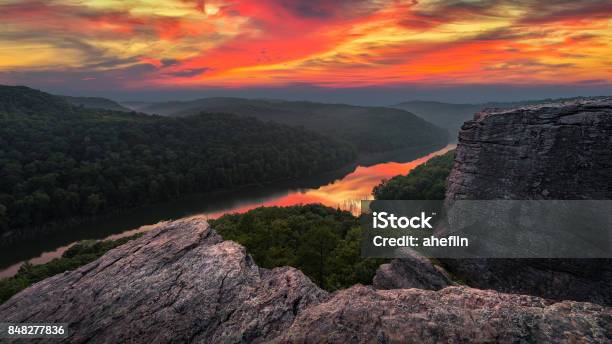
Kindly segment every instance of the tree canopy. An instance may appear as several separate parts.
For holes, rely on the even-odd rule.
[[[290,101],[236,98],[222,98],[207,98],[190,101],[154,103],[142,108],[143,112],[174,116],[188,116],[202,111],[213,112],[228,112],[243,116],[250,116],[265,121],[272,121],[305,128],[323,134],[341,139],[349,143],[361,153],[374,153],[406,148],[433,146],[443,146],[448,140],[448,132],[420,118],[409,112],[398,109],[383,107],[370,107],[341,104],[332,104],[303,101]]]
[[[351,286],[357,283],[370,284],[377,268],[386,260],[361,257],[361,230],[358,219],[349,212],[331,208],[318,204],[310,204],[301,206],[281,207],[261,207],[242,214],[228,214],[210,222],[211,226],[227,240],[233,240],[245,246],[259,266],[269,268],[284,266],[292,266],[299,269],[321,287],[331,291]]]
[[[416,167],[407,176],[396,176],[388,180],[384,180],[372,190],[375,199],[384,200],[443,200],[446,192],[446,181],[452,168],[454,159],[454,150],[438,157],[435,157],[423,164]]]

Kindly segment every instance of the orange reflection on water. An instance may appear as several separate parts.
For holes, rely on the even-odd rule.
[[[320,203],[324,205],[350,211],[356,214],[360,213],[360,201],[372,199],[372,189],[384,179],[389,179],[398,175],[404,175],[423,163],[436,156],[442,155],[455,148],[455,145],[448,145],[442,149],[412,161],[403,163],[391,162],[383,163],[367,167],[359,166],[351,173],[340,179],[316,189],[308,189],[300,191],[296,191],[272,200],[240,206],[230,211],[232,213],[242,213],[263,206],[287,206],[312,203]],[[209,218],[216,218],[228,213],[228,211],[220,211],[204,215]]]

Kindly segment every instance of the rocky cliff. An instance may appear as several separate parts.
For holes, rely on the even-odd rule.
[[[487,110],[476,114],[474,119],[465,123],[460,131],[454,167],[449,177],[446,197],[447,203],[459,199],[612,199],[612,98],[596,98],[533,106],[507,110]],[[608,260],[597,260],[489,259],[485,260],[444,260],[446,267],[478,288],[489,288],[507,292],[531,294],[554,299],[570,299],[612,305],[612,263]]]
[[[293,343],[326,342],[342,343],[437,342],[589,342],[602,343],[612,341],[612,309],[594,304],[569,301],[555,302],[531,296],[505,294],[462,287],[448,287],[439,291],[413,289],[379,290],[359,285],[330,295],[316,286],[300,272],[292,268],[263,269],[258,267],[239,244],[222,240],[202,219],[193,218],[161,225],[141,238],[110,251],[99,259],[81,268],[42,281],[16,295],[0,307],[0,319],[5,322],[49,322],[68,323],[70,336],[64,342],[75,343],[159,343],[182,342],[211,343]],[[56,338],[40,341],[57,343]]]
[[[454,167],[448,179],[447,200],[462,199],[612,199],[612,98],[595,98],[501,110],[490,109],[476,114],[473,120],[465,122],[459,134]]]
[[[501,342],[608,343],[612,341],[611,269],[609,260],[444,260],[446,267],[475,286],[499,290],[481,290],[456,285],[445,271],[416,255],[410,260],[394,261],[381,267],[373,283],[382,290],[360,285],[331,294],[320,289],[298,270],[286,267],[270,270],[259,268],[240,245],[222,239],[203,219],[191,218],[161,225],[144,236],[110,251],[99,259],[78,269],[42,281],[21,292],[0,306],[0,319],[4,322],[46,322],[69,323],[68,343],[158,343],[181,342],[221,343],[293,343],[326,342],[376,343]],[[501,111],[493,110],[482,112],[464,125],[460,134],[455,166],[449,179],[447,201],[458,199],[602,199],[612,197],[612,100],[598,99]],[[595,303],[552,300],[589,300]]]

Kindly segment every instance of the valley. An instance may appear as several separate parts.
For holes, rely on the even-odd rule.
[[[382,180],[407,173],[433,158],[454,149],[454,145],[449,145],[431,153],[427,150],[384,157],[386,162],[376,163],[371,161],[367,164],[348,167],[319,176],[296,181],[285,181],[262,187],[251,187],[236,191],[194,195],[175,200],[141,207],[120,213],[116,213],[54,231],[40,237],[11,244],[11,250],[0,250],[0,279],[14,275],[22,264],[28,261],[34,264],[42,264],[60,256],[70,247],[81,240],[92,240],[115,239],[150,230],[154,224],[165,221],[193,216],[201,216],[207,218],[216,218],[227,213],[242,213],[258,207],[283,206],[317,203],[358,213],[360,200],[370,198],[373,190]]]

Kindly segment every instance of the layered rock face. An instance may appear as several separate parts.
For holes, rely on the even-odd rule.
[[[542,105],[506,110],[490,110],[477,113],[474,120],[466,122],[460,131],[454,167],[449,177],[446,197],[447,203],[459,199],[485,200],[490,199],[569,199],[612,199],[612,98],[597,98]],[[608,305],[612,305],[612,261],[605,260],[558,259],[554,260],[532,259],[507,260],[503,259],[482,260],[444,260],[445,266],[454,273],[468,280],[472,286],[495,289],[506,292],[524,293],[557,299],[568,299],[595,302]]]
[[[99,259],[77,270],[53,277],[36,284],[16,295],[0,307],[0,319],[5,322],[47,322],[68,323],[69,335],[63,342],[76,343],[159,343],[183,342],[206,343],[316,343],[320,342],[349,343],[397,343],[480,342],[581,342],[604,343],[612,340],[612,309],[594,304],[569,301],[555,302],[531,296],[505,294],[462,287],[449,287],[439,291],[413,289],[391,290],[377,290],[359,285],[330,295],[316,286],[300,272],[292,268],[263,269],[258,267],[239,244],[223,240],[201,219],[194,218],[161,225],[141,238],[110,251]],[[57,339],[41,339],[40,342],[58,343]]]
[[[539,105],[508,110],[487,110],[477,113],[474,120],[466,122],[459,133],[459,140],[456,151],[455,165],[449,177],[446,199],[475,199],[479,200],[496,199],[557,199],[561,200],[586,199],[612,199],[612,99],[600,98]]]

